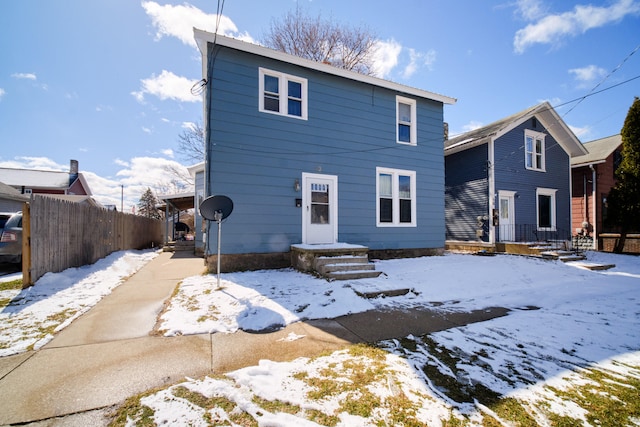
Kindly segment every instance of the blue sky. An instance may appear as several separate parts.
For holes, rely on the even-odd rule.
[[[189,87],[201,77],[200,57],[193,39],[192,27],[214,31],[218,1],[54,0],[17,0],[1,2],[0,24],[0,167],[23,167],[67,171],[70,159],[77,159],[98,202],[120,206],[123,185],[127,212],[147,187],[159,193],[173,190],[166,166],[180,169],[187,165],[177,152],[178,136],[190,123],[203,121],[201,97],[190,94]],[[456,98],[458,103],[444,108],[451,135],[487,124],[546,100],[551,103],[582,142],[618,134],[634,98],[640,94],[640,0],[554,1],[540,0],[454,1],[398,0],[392,3],[373,0],[225,0],[219,30],[223,34],[259,43],[272,21],[301,5],[307,12],[347,24],[368,26],[379,39],[379,77]]]

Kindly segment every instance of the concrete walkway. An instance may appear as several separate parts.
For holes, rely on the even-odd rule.
[[[204,259],[181,253],[162,253],[61,332],[42,349],[0,359],[0,425],[63,426],[106,425],[108,412],[127,398],[150,389],[182,381],[186,377],[198,377],[256,365],[260,359],[283,361],[343,348],[351,343],[371,342],[413,334],[420,335],[506,315],[507,309],[491,308],[470,313],[442,313],[427,310],[366,312],[335,318],[296,323],[273,333],[254,334],[240,331],[234,334],[207,334],[166,338],[151,335],[158,315],[182,278],[203,273]],[[304,338],[292,341],[284,340],[291,332]]]

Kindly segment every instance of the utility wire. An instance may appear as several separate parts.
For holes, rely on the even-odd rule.
[[[563,114],[563,118],[568,114],[580,104],[583,100],[589,96],[594,93],[594,91],[612,75],[621,68],[628,59],[640,49],[640,45],[638,45],[606,76],[597,84],[593,87],[589,93],[578,100],[576,104]]]

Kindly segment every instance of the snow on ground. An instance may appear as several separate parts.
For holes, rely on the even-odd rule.
[[[435,310],[464,311],[500,306],[512,309],[507,316],[423,336],[399,338],[378,343],[378,349],[356,347],[311,359],[303,358],[281,363],[264,360],[257,366],[244,368],[219,377],[190,380],[142,398],[141,403],[153,410],[156,425],[206,425],[205,419],[242,425],[242,416],[268,426],[332,425],[349,426],[405,424],[487,425],[487,418],[506,426],[515,412],[539,425],[573,425],[566,418],[594,425],[640,425],[640,405],[634,404],[640,391],[640,261],[639,257],[589,252],[587,261],[617,265],[609,271],[589,271],[574,264],[512,256],[485,257],[456,254],[434,257],[380,261],[375,267],[385,273],[378,278],[346,282],[330,282],[288,269],[223,274],[220,290],[215,275],[185,278],[163,315],[160,328],[167,336],[200,333],[232,333],[240,329],[259,331],[271,329],[304,319],[327,318],[373,309],[399,309],[427,306]],[[61,308],[75,311],[64,323],[82,313],[153,256],[156,252],[120,252],[90,266],[45,276],[33,287],[18,293],[19,305],[12,304],[0,311],[0,354],[10,354],[41,345],[47,335],[33,342],[31,329],[60,313]],[[411,288],[406,296],[365,300],[354,291],[389,290]],[[609,416],[622,416],[622,421],[602,421],[595,408],[605,406]],[[587,402],[587,398],[606,398],[606,404]],[[516,400],[520,413],[508,404]],[[130,425],[136,425],[137,415],[131,415]],[[268,405],[277,398],[279,407]]]
[[[162,319],[166,335],[269,329],[303,319],[330,317],[372,309],[398,309],[429,306],[437,310],[466,311],[500,305],[512,310],[508,316],[418,337],[409,337],[377,343],[388,352],[383,376],[368,386],[376,395],[377,412],[359,417],[339,402],[350,401],[349,390],[316,399],[311,398],[322,380],[329,380],[327,371],[342,372],[341,378],[348,377],[355,358],[346,351],[314,359],[301,358],[284,364],[265,360],[258,366],[233,371],[223,378],[188,381],[180,386],[207,396],[220,396],[238,405],[234,411],[210,410],[208,415],[221,422],[234,420],[230,414],[246,413],[263,425],[315,425],[313,410],[336,416],[335,425],[353,426],[392,423],[394,414],[403,413],[408,417],[402,423],[437,425],[449,420],[465,420],[466,425],[486,425],[488,418],[507,423],[514,410],[505,407],[514,398],[519,404],[524,417],[539,425],[560,424],[569,420],[607,425],[587,402],[580,396],[605,395],[609,412],[616,412],[613,401],[636,401],[640,388],[640,257],[589,252],[589,262],[617,265],[609,271],[589,271],[578,264],[511,256],[484,257],[456,254],[427,258],[378,261],[377,268],[385,273],[382,277],[351,282],[329,282],[290,270],[222,274],[222,289],[216,290],[216,276],[194,277],[185,281]],[[143,399],[143,404],[155,410],[155,424],[178,423],[184,413],[177,407],[190,400],[170,389]],[[407,296],[366,300],[356,296],[355,291],[389,290],[410,287]],[[255,403],[255,398],[272,400],[276,397],[295,409],[269,411]],[[629,420],[621,410],[622,424],[640,425],[640,408],[633,409]],[[392,398],[394,384],[400,384],[394,395],[406,397],[410,409],[400,410]],[[616,383],[619,388],[602,389],[602,383]],[[199,407],[198,420],[208,411]],[[632,397],[623,397],[626,389],[632,389]]]
[[[115,252],[91,265],[68,269],[59,273],[47,273],[37,281],[35,285],[25,289],[0,291],[0,300],[11,300],[10,304],[0,310],[0,357],[42,347],[52,339],[54,333],[64,328],[83,313],[87,311],[128,277],[137,271],[149,261],[159,254],[159,251],[125,251]],[[10,281],[21,277],[21,273],[2,277],[2,282]]]

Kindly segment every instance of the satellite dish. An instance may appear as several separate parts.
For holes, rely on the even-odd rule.
[[[202,201],[199,207],[201,216],[207,220],[216,221],[220,221],[228,217],[233,210],[233,202],[229,197],[222,195],[217,195],[208,197]]]
[[[212,221],[216,221],[218,225],[217,254],[217,289],[221,289],[220,275],[221,253],[221,226],[222,220],[228,217],[233,210],[233,201],[228,197],[223,195],[209,196],[201,202],[199,207],[201,216],[206,219]]]

